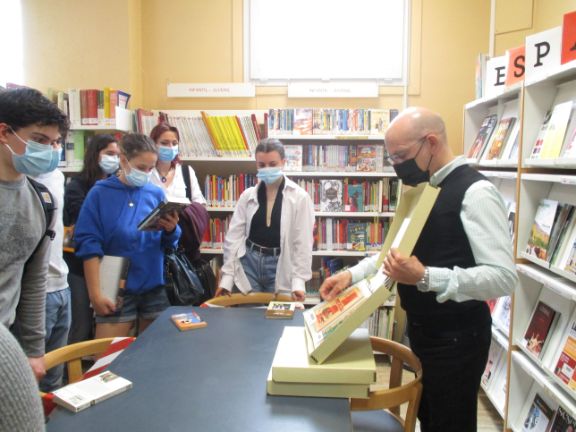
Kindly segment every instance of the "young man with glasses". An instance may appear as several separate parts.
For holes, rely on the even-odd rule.
[[[441,191],[411,256],[407,257],[393,249],[388,252],[383,264],[384,273],[396,281],[402,306],[406,310],[410,345],[423,364],[423,393],[418,416],[423,432],[476,431],[477,415],[477,397],[491,342],[491,316],[485,300],[511,294],[518,281],[514,263],[504,201],[493,184],[467,164],[463,156],[455,158],[447,142],[444,122],[439,115],[424,108],[409,108],[401,113],[391,124],[385,135],[387,158],[404,184],[411,186],[424,182],[440,187]],[[329,300],[344,288],[375,272],[377,255],[365,259],[349,270],[328,278],[319,289],[322,297]]]
[[[45,203],[53,204],[49,192],[42,192],[42,199],[27,176],[39,176],[55,169],[60,158],[59,142],[68,129],[68,118],[50,101],[35,89],[22,88],[0,92],[0,203],[0,242],[3,246],[0,251],[0,322],[7,326],[15,325],[15,330],[37,380],[45,374],[44,360],[45,306],[50,240],[46,235],[53,227],[55,218],[49,228],[44,209]]]

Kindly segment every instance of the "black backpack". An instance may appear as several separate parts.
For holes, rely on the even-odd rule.
[[[46,236],[53,240],[55,236],[55,231],[50,228],[52,224],[56,207],[54,200],[52,195],[46,186],[36,181],[29,177],[27,177],[28,180],[33,187],[37,194],[41,202],[45,217],[45,232],[35,249],[33,255],[34,255],[42,243],[45,236]]]

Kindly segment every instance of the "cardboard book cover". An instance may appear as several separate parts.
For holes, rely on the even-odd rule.
[[[317,364],[308,357],[305,331],[305,327],[292,327],[286,326],[278,343],[272,366],[272,376],[275,382],[324,383],[353,384],[373,384],[376,380],[376,365],[367,328],[360,328],[354,331],[323,364]]]
[[[184,313],[174,314],[170,316],[172,321],[180,331],[185,331],[200,328],[206,327],[207,323],[201,319],[199,315],[194,311],[190,311]]]
[[[497,114],[492,114],[485,117],[481,126],[474,141],[467,154],[467,158],[478,158],[483,152],[489,140],[496,125],[497,121]]]
[[[53,392],[55,403],[72,411],[77,412],[87,408],[95,404],[127,390],[132,387],[132,382],[109,371],[105,371],[92,377],[66,386]]]
[[[379,270],[374,274],[341,292],[336,298],[328,302],[324,301],[303,313],[304,317],[309,355],[318,363],[322,363],[345,341],[347,337],[367,319],[391,294],[390,290],[394,284],[380,269],[385,256],[390,248],[397,248],[403,255],[410,255],[426,222],[440,190],[427,183],[423,183],[403,193],[393,221],[390,226],[376,265]]]
[[[546,404],[546,402],[537,394],[536,394],[523,425],[522,432],[546,432],[548,426],[554,415],[554,410]]]
[[[343,181],[334,179],[320,179],[320,211],[325,212],[340,212],[344,210],[343,195]]]
[[[570,413],[565,409],[561,406],[559,406],[551,426],[548,430],[548,432],[567,432],[576,430],[576,420],[574,417],[574,413]]]
[[[367,399],[369,396],[369,384],[349,384],[327,383],[308,383],[278,382],[272,379],[272,368],[268,374],[267,383],[267,394],[275,396],[293,396],[341,398],[362,398]]]
[[[484,159],[489,160],[496,159],[500,158],[502,152],[505,146],[506,146],[507,140],[514,126],[516,121],[516,117],[508,117],[500,120],[496,129],[491,138],[489,142],[487,151],[484,156]]]
[[[555,375],[559,377],[571,390],[576,390],[576,311],[575,311],[568,325],[560,347],[560,355],[556,363],[554,370]]]

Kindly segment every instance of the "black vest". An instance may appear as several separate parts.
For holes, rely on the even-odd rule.
[[[463,165],[453,170],[439,185],[441,190],[429,217],[415,246],[413,253],[425,266],[451,268],[457,266],[463,268],[474,267],[476,263],[465,231],[460,217],[463,198],[470,185],[486,178],[468,165]],[[406,311],[409,319],[423,318],[429,322],[440,322],[444,319],[450,321],[455,317],[459,323],[460,318],[471,317],[475,322],[480,315],[484,320],[487,311],[489,316],[489,311],[485,302],[473,300],[462,302],[457,302],[450,300],[443,303],[437,302],[435,292],[420,292],[415,286],[398,283],[398,289],[402,306]]]

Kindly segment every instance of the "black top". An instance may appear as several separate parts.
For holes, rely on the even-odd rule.
[[[463,165],[453,170],[439,185],[441,190],[428,219],[416,244],[413,253],[425,266],[448,268],[452,269],[456,266],[463,268],[477,266],[471,248],[460,217],[464,196],[469,187],[478,181],[486,178],[467,165]],[[406,311],[409,318],[417,317],[430,322],[434,325],[442,326],[442,320],[464,326],[468,324],[468,320],[477,321],[479,314],[481,319],[485,318],[484,306],[488,310],[485,302],[473,300],[462,302],[457,302],[450,300],[443,303],[436,302],[436,292],[419,292],[415,286],[398,284],[398,288],[402,306]],[[449,315],[459,315],[456,320]],[[477,314],[477,308],[483,309]]]
[[[266,223],[267,204],[266,191],[266,185],[263,181],[258,187],[257,194],[259,207],[252,219],[250,228],[249,239],[253,242],[261,246],[272,248],[280,247],[280,231],[281,215],[283,196],[283,191],[285,180],[283,179],[279,187],[272,210],[270,227]]]
[[[77,220],[83,203],[90,189],[89,185],[87,183],[82,177],[77,176],[72,178],[70,182],[66,186],[65,190],[63,216],[65,226],[71,226],[75,224]],[[70,273],[80,276],[84,276],[83,265],[83,260],[79,259],[72,253],[64,252],[64,259],[68,266]]]

